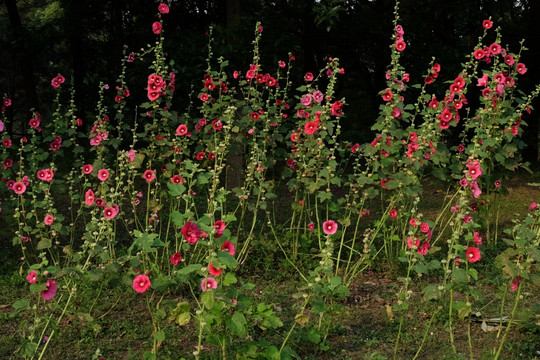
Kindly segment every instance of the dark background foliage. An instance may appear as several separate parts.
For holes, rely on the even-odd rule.
[[[345,140],[362,143],[372,138],[369,128],[376,118],[381,101],[378,92],[385,87],[385,73],[390,57],[394,0],[207,0],[169,0],[171,11],[165,18],[166,50],[170,59],[174,59],[177,76],[177,104],[179,111],[188,102],[191,90],[199,91],[206,64],[209,25],[214,27],[214,57],[222,56],[230,62],[229,70],[246,71],[250,63],[254,25],[258,20],[265,26],[261,46],[263,71],[273,73],[279,60],[286,60],[290,51],[296,56],[293,74],[299,81],[306,71],[316,72],[325,64],[328,57],[338,57],[346,73],[339,84],[338,97],[345,97],[347,104],[343,121]],[[97,99],[97,91],[100,80],[113,86],[119,73],[124,46],[130,51],[136,51],[157,40],[150,27],[157,18],[157,2],[145,0],[23,0],[3,0],[0,10],[0,92],[13,99],[13,106],[8,109],[8,130],[18,136],[31,115],[29,109],[34,108],[46,115],[50,110],[53,95],[49,81],[60,72],[76,90],[76,101],[81,119],[91,118]],[[402,64],[411,75],[411,83],[420,83],[433,56],[442,65],[441,80],[453,80],[459,72],[461,64],[474,47],[482,31],[482,20],[491,17],[496,26],[500,26],[504,45],[517,53],[522,37],[528,50],[521,59],[530,70],[518,83],[521,89],[528,93],[540,80],[540,39],[537,28],[540,18],[540,2],[533,0],[402,0],[400,6],[400,19],[408,46],[402,57]],[[528,161],[537,161],[539,154],[538,113],[537,109],[527,120],[529,124],[525,138],[530,150],[525,153]],[[148,70],[140,64],[134,64],[128,70],[127,83],[133,95],[143,94]],[[431,90],[441,95],[446,85],[440,81]],[[494,41],[494,31],[487,40]],[[110,101],[115,97],[112,91]]]

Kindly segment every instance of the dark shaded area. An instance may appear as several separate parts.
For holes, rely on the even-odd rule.
[[[180,110],[188,101],[192,85],[197,92],[206,64],[209,25],[214,25],[214,57],[223,56],[230,61],[230,71],[247,69],[251,60],[251,42],[256,21],[261,21],[264,27],[261,49],[263,70],[272,73],[280,60],[286,60],[290,51],[296,56],[294,75],[299,80],[306,71],[317,72],[325,63],[328,57],[338,57],[346,73],[339,84],[338,96],[347,100],[346,116],[343,120],[346,140],[364,142],[371,139],[369,128],[376,118],[381,101],[377,93],[385,87],[384,74],[389,63],[394,0],[275,0],[229,0],[223,1],[171,0],[171,13],[164,15],[165,23],[166,48],[169,58],[174,59],[177,76],[177,105]],[[114,86],[120,67],[124,44],[132,52],[156,41],[150,26],[158,17],[157,3],[141,0],[26,1],[4,0],[0,7],[0,92],[12,98],[14,103],[8,115],[14,124],[26,122],[30,117],[29,108],[35,108],[46,114],[51,111],[52,97],[50,79],[61,72],[76,90],[76,103],[82,118],[91,116],[97,100],[97,89],[100,81]],[[503,42],[512,51],[518,51],[520,39],[525,38],[527,50],[522,59],[530,70],[519,82],[519,87],[527,93],[540,81],[540,70],[536,64],[540,51],[540,39],[536,34],[540,15],[539,2],[532,0],[454,0],[402,0],[400,15],[408,46],[402,57],[402,64],[411,75],[411,83],[420,83],[433,56],[442,66],[442,80],[453,80],[482,32],[481,21],[491,17],[496,26],[500,26]],[[525,153],[529,161],[538,159],[538,112],[526,119],[529,125],[525,138],[530,150]],[[128,70],[127,81],[133,95],[142,94],[147,71],[144,67],[135,65]],[[16,126],[9,132],[21,133],[23,126]],[[492,30],[486,41],[493,41],[496,33]],[[441,83],[432,89],[434,94],[439,87],[447,86]]]

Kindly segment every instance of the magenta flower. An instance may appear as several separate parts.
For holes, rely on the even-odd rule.
[[[213,262],[211,262],[208,267],[208,270],[211,275],[216,276],[220,276],[223,270],[222,268],[218,268],[214,267]]]
[[[26,186],[24,183],[20,182],[15,182],[13,185],[12,189],[15,193],[19,195],[23,194],[26,190]]]
[[[83,174],[90,174],[93,170],[93,166],[89,164],[85,164],[84,166],[83,164],[82,170]]]
[[[209,289],[213,289],[217,288],[217,282],[214,278],[210,277],[207,277],[201,281],[201,288],[203,292],[204,292]]]
[[[49,226],[54,222],[54,218],[53,215],[49,214],[47,215],[46,215],[44,219],[44,223]]]
[[[187,134],[188,133],[188,129],[186,125],[185,124],[181,124],[177,127],[176,132],[176,133],[178,136],[182,136]]]
[[[107,169],[100,169],[98,172],[98,179],[102,181],[106,181],[108,179],[109,175],[109,173]]]
[[[419,255],[426,255],[430,247],[430,245],[429,241],[425,241],[420,247],[417,251]]]
[[[41,292],[41,294],[44,300],[49,300],[53,298],[56,294],[57,288],[57,283],[53,280],[47,280],[46,285],[46,289]]]
[[[170,260],[171,264],[176,265],[181,262],[181,256],[180,252],[175,252],[170,258]]]
[[[35,270],[31,270],[26,277],[26,279],[30,285],[31,284],[36,283],[38,280],[37,276],[37,272]]]
[[[196,223],[188,222],[186,222],[186,223],[181,230],[181,232],[185,238],[190,244],[194,244],[200,240],[201,235],[201,231],[198,227]]]
[[[475,181],[470,184],[470,185],[472,193],[474,198],[478,198],[479,195],[483,193],[482,192],[478,185],[476,181]]]
[[[473,160],[472,164],[468,164],[466,165],[468,169],[468,173],[473,180],[475,180],[480,176],[482,175],[482,169],[479,164],[479,161],[477,160]]]
[[[134,279],[133,284],[133,288],[136,292],[140,293],[144,293],[151,285],[150,279],[149,279],[147,275],[137,275]]]
[[[221,247],[221,251],[222,250],[226,252],[229,252],[231,256],[234,256],[235,254],[235,245],[228,240],[226,241],[225,241]]]
[[[328,235],[332,235],[336,233],[338,226],[336,222],[332,220],[328,220],[323,223],[323,232]]]
[[[104,216],[108,219],[112,219],[116,216],[118,212],[116,208],[114,207],[110,207],[106,206],[103,211]]]
[[[162,24],[159,22],[154,22],[152,25],[152,31],[157,35],[161,33],[162,29]]]
[[[535,202],[534,202],[530,204],[529,209],[532,210],[536,210],[538,208],[538,204]]]
[[[413,246],[417,248],[419,247],[420,243],[420,241],[418,237],[410,236],[409,237],[407,240],[407,244],[409,248],[413,248]]]
[[[143,175],[143,177],[146,181],[151,182],[156,178],[153,170],[146,170]]]
[[[86,193],[85,194],[85,203],[88,207],[89,206],[93,205],[95,199],[95,195],[92,189],[88,189]]]
[[[428,224],[424,222],[420,225],[420,230],[424,233],[428,233],[430,232],[430,228]]]
[[[163,3],[161,3],[158,7],[159,12],[162,14],[168,14],[169,12],[169,6],[167,4]]]
[[[466,251],[466,257],[469,262],[473,263],[479,261],[481,258],[480,250],[478,248],[474,247],[468,247]]]
[[[482,238],[479,234],[479,232],[474,232],[473,234],[473,238],[474,242],[478,245],[481,245],[482,243]]]

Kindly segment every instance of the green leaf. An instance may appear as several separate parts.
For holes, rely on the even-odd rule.
[[[435,300],[439,298],[440,294],[438,287],[436,284],[428,284],[423,290],[424,294],[424,298],[426,301],[434,299]]]
[[[469,274],[474,280],[478,280],[478,271],[476,269],[472,268],[469,269]]]
[[[28,300],[24,299],[22,299],[15,301],[12,306],[15,310],[28,309],[30,304]]]
[[[202,267],[202,265],[200,264],[191,264],[181,269],[176,273],[179,275],[186,275],[196,271],[199,271]]]
[[[156,332],[154,336],[155,340],[158,342],[163,342],[165,339],[165,334],[164,330],[159,330],[161,331]]]
[[[28,340],[24,339],[20,349],[20,353],[22,356],[30,358],[34,356],[36,351],[37,351],[38,345],[37,343],[26,341]]]
[[[47,288],[46,284],[41,284],[35,283],[30,285],[30,292],[33,293],[39,293],[47,289]]]
[[[38,242],[37,246],[37,250],[42,250],[50,248],[52,245],[52,240],[49,238],[45,238]]]
[[[310,342],[317,344],[320,342],[321,338],[320,334],[316,329],[313,328],[308,332],[307,337]]]
[[[232,315],[234,316],[231,317],[226,319],[226,322],[227,326],[230,330],[233,335],[241,336],[245,336],[247,334],[246,327],[247,322],[244,316],[241,312],[237,311]]]
[[[459,268],[455,268],[452,272],[452,279],[457,283],[467,283],[467,272],[465,269]]]
[[[201,296],[201,302],[207,309],[211,309],[213,307],[214,303],[214,296],[212,291],[206,290]]]
[[[186,187],[182,184],[176,184],[168,181],[167,186],[169,190],[169,192],[168,190],[169,195],[176,197],[177,196],[182,196],[184,193],[186,189]]]
[[[229,252],[221,251],[222,250],[218,251],[218,260],[220,264],[228,267],[229,268],[233,268],[237,266],[237,261]]]
[[[223,280],[223,285],[226,286],[237,283],[237,279],[234,273],[230,272],[227,272]]]
[[[154,354],[149,351],[145,351],[143,355],[143,360],[156,360],[156,354]]]

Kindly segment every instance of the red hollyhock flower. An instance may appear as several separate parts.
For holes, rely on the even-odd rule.
[[[194,244],[200,240],[201,235],[201,231],[197,226],[197,224],[190,222],[186,222],[186,224],[182,227],[181,232],[182,234],[185,238],[190,244]]]
[[[203,152],[199,152],[198,154],[197,152],[196,158],[198,161],[202,161],[205,157],[205,153]]]
[[[235,245],[228,240],[226,241],[225,241],[221,247],[221,250],[228,252],[233,256],[235,255]]]
[[[314,77],[312,73],[311,72],[307,72],[304,77],[305,81],[309,82],[312,81],[313,81]]]
[[[323,223],[323,232],[328,235],[332,235],[336,233],[338,226],[336,222],[332,220],[328,220]]]
[[[155,174],[153,170],[146,170],[143,175],[143,177],[146,181],[151,182],[154,180],[155,180]]]
[[[147,275],[142,274],[136,276],[133,282],[133,288],[136,292],[140,293],[144,293],[151,285],[150,279],[149,279]]]
[[[210,275],[216,276],[220,276],[223,270],[222,268],[215,268],[213,264],[213,262],[211,262],[208,267],[208,272],[209,270]]]
[[[482,24],[482,25],[485,29],[489,29],[491,28],[493,24],[491,20],[484,20]]]
[[[181,176],[179,175],[175,175],[171,178],[171,182],[175,184],[182,184],[183,182],[183,180]]]
[[[212,121],[212,128],[217,131],[222,130],[223,126],[223,124],[221,120],[220,119],[216,119]]]
[[[152,31],[157,35],[161,33],[162,29],[162,24],[159,22],[154,22],[152,25]]]
[[[181,256],[180,252],[175,252],[170,258],[170,260],[171,264],[176,265],[180,263],[181,261]]]
[[[475,247],[468,247],[466,251],[466,257],[469,262],[474,263],[480,260],[481,258],[481,254],[479,249]]]

